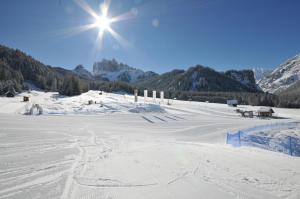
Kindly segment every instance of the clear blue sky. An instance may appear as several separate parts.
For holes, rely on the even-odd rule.
[[[217,70],[236,69],[258,67],[273,68],[287,59],[292,57],[300,52],[300,0],[294,0],[111,0],[110,15],[117,15],[133,10],[136,15],[134,18],[112,24],[112,28],[130,42],[128,46],[123,46],[115,40],[109,34],[105,34],[103,48],[94,50],[98,30],[95,29],[77,34],[72,34],[72,28],[89,23],[92,17],[71,0],[1,0],[0,9],[0,43],[11,47],[20,49],[46,64],[72,69],[79,64],[83,64],[86,68],[91,69],[93,62],[105,58],[114,58],[135,67],[158,72],[164,72],[176,68],[186,68],[197,64],[201,64],[212,67]],[[101,0],[86,0],[94,10],[98,10]]]

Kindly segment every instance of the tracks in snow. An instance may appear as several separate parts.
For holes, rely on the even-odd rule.
[[[138,184],[126,183],[118,180],[102,178],[95,179],[93,178],[77,178],[77,183],[84,186],[93,187],[99,187],[103,188],[110,187],[142,187],[156,185],[159,183]]]
[[[90,135],[87,137],[78,137],[73,145],[73,147],[78,149],[79,153],[76,158],[68,172],[68,176],[65,185],[64,190],[61,196],[61,199],[69,199],[76,198],[79,186],[84,185],[91,186],[87,181],[89,181],[84,176],[91,162],[94,162],[101,159],[107,158],[109,153],[112,152],[111,146],[107,144],[101,139],[97,139],[96,135],[95,135],[94,131],[88,130],[88,127],[83,129]],[[109,182],[108,180],[105,182]]]

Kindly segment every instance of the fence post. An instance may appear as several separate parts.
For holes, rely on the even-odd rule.
[[[226,136],[226,144],[228,144],[228,138],[229,134],[228,136],[229,133],[227,133]]]
[[[241,145],[241,131],[238,131],[238,136],[239,144],[239,148]]]
[[[292,137],[290,136],[288,136],[289,144],[289,153],[292,157],[293,155],[292,142]]]
[[[134,102],[138,102],[138,90],[136,89],[134,89]]]

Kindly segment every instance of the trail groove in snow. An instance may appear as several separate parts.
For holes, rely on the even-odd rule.
[[[157,185],[157,183],[153,183],[145,184],[142,183],[138,184],[134,184],[122,182],[118,180],[110,179],[103,179],[101,178],[95,179],[79,177],[77,178],[76,179],[77,183],[81,185],[93,187],[104,187],[102,188],[109,187],[141,187]]]

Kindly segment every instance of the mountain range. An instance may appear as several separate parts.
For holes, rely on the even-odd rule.
[[[262,69],[244,70],[230,70],[223,72],[219,72],[211,68],[200,65],[193,66],[185,70],[175,70],[161,74],[158,74],[152,71],[145,71],[120,63],[113,59],[111,60],[103,59],[102,61],[94,63],[92,72],[88,71],[81,65],[76,66],[74,70],[68,70],[63,68],[46,65],[18,50],[13,49],[0,45],[0,91],[5,89],[8,85],[13,85],[20,90],[24,82],[32,82],[38,87],[45,90],[58,90],[62,85],[66,76],[73,76],[77,78],[82,82],[86,83],[88,88],[97,85],[108,84],[105,82],[122,82],[123,87],[132,88],[151,89],[169,91],[186,91],[197,92],[202,91],[211,92],[251,92],[258,93],[264,91],[272,93],[279,93],[288,89],[288,91],[296,89],[299,81],[300,73],[300,54],[282,64],[271,73]]]
[[[121,81],[129,83],[135,86],[149,89],[181,91],[217,91],[240,92],[259,92],[260,90],[255,83],[254,74],[252,70],[244,70],[240,71],[232,70],[224,72],[217,72],[211,68],[198,65],[185,70],[175,70],[161,74],[158,74],[152,71],[145,71],[120,63],[113,59],[111,60],[104,59],[100,62],[96,62],[93,66],[93,73],[89,72],[80,65],[76,67],[73,71],[82,78],[99,79],[106,81]]]

